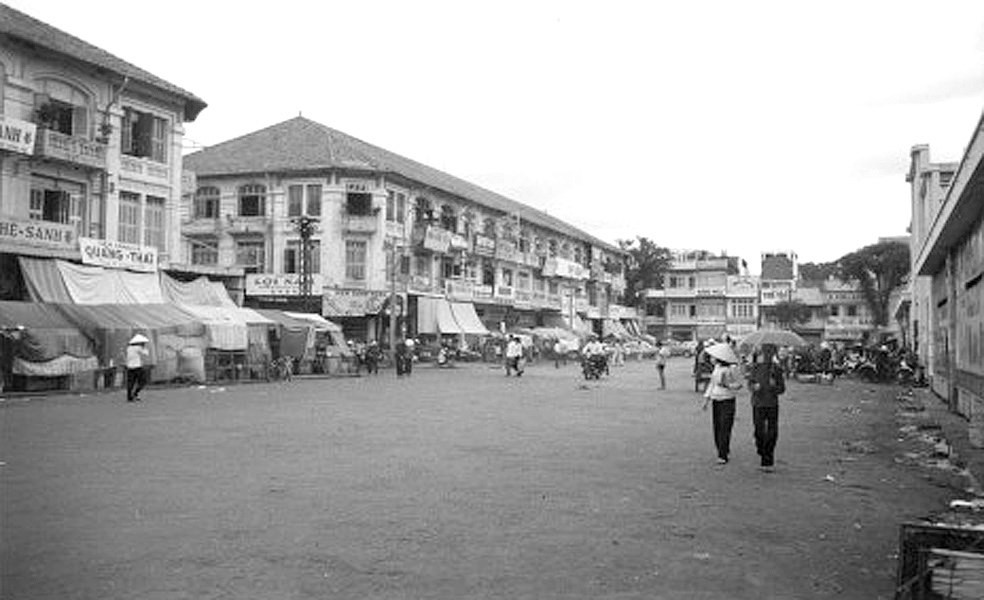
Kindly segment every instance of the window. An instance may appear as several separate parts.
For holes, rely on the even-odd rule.
[[[696,305],[689,305],[688,308],[688,314],[691,318],[696,317],[697,313],[697,309]]]
[[[161,250],[165,250],[165,198],[153,196],[149,195],[145,197],[144,217],[144,245],[155,247]]]
[[[194,218],[198,219],[219,218],[219,209],[220,193],[218,188],[214,187],[202,187],[197,190],[194,201]]]
[[[852,317],[856,317],[857,315],[857,306],[855,305],[849,305],[845,308],[847,308],[847,316]]]
[[[448,204],[446,204],[441,207],[440,222],[440,226],[447,231],[456,232],[457,230],[457,214],[455,208]]]
[[[429,200],[424,197],[417,197],[415,203],[414,211],[415,223],[428,224],[433,220],[433,209]]]
[[[119,195],[119,221],[118,240],[125,243],[140,244],[140,195],[136,193],[125,191],[121,191]]]
[[[76,106],[67,102],[50,99],[38,109],[38,118],[39,124],[53,131],[67,135],[87,137],[88,133],[87,121],[88,113],[85,106]]]
[[[548,242],[548,251],[549,257],[554,258],[558,256],[558,242],[554,239],[550,239]]]
[[[694,276],[691,276],[687,278],[688,283],[688,287],[693,290],[696,286],[696,279]]]
[[[121,138],[122,153],[131,156],[148,158],[156,162],[168,163],[167,144],[168,124],[167,120],[149,113],[138,111],[127,106],[124,110]]]
[[[307,196],[307,215],[312,216],[321,216],[322,196],[322,186],[319,184],[310,184],[306,186]]]
[[[551,295],[556,295],[559,293],[559,289],[558,282],[554,280],[550,280],[548,283],[548,293]]]
[[[265,242],[262,240],[239,240],[236,245],[236,264],[244,268],[245,273],[261,273],[265,272]]]
[[[401,224],[405,223],[406,217],[406,195],[389,189],[388,193],[386,207],[386,220],[392,222],[396,222]]]
[[[490,286],[494,285],[494,267],[491,261],[485,260],[482,264],[482,284],[485,285]]]
[[[345,244],[346,268],[346,279],[357,281],[364,281],[366,277],[367,247],[367,242],[363,240],[347,240]]]
[[[483,234],[487,237],[492,238],[496,238],[496,225],[495,220],[491,217],[485,217],[483,221]]]
[[[837,305],[831,305],[830,308],[830,316],[836,317],[839,316],[839,308],[841,308]]]
[[[441,272],[443,279],[452,278],[460,275],[460,266],[456,264],[453,258],[445,256],[441,258]]]
[[[531,285],[531,278],[529,272],[517,272],[517,287],[522,290],[529,290]]]
[[[750,318],[754,316],[754,301],[749,299],[750,300],[733,300],[731,306],[731,316],[738,318]]]
[[[671,315],[677,317],[684,317],[688,315],[688,307],[686,304],[672,303],[671,306]]]
[[[191,260],[192,264],[201,265],[216,265],[218,262],[218,240],[215,238],[210,238],[206,240],[191,240]]]
[[[668,287],[671,288],[677,288],[678,286],[678,277],[676,276],[670,276],[668,279]]]
[[[31,189],[29,216],[31,220],[37,220],[61,223],[68,223],[71,211],[71,200],[68,191],[45,189]]]
[[[939,180],[941,188],[945,190],[950,187],[954,174],[954,172],[946,171],[940,171],[939,176]]]
[[[300,216],[302,212],[303,194],[304,189],[302,185],[290,185],[288,188],[288,199],[287,214],[289,217]]]
[[[239,188],[239,215],[243,217],[256,217],[265,215],[266,187],[260,184],[247,184]]]
[[[430,267],[429,256],[418,255],[414,257],[414,275],[421,277],[430,277]]]
[[[530,238],[525,234],[520,236],[518,243],[518,248],[519,252],[525,254],[529,252],[531,247]]]
[[[513,274],[512,270],[508,269],[502,269],[501,276],[501,284],[505,286],[513,286]]]
[[[289,240],[284,251],[284,265],[283,269],[285,273],[302,273],[302,267],[301,244],[300,240]],[[311,240],[310,258],[311,262],[311,273],[316,274],[321,273],[320,262],[320,240]]]
[[[346,197],[346,211],[348,215],[361,216],[367,216],[372,214],[372,196],[370,193],[358,192],[347,192]]]

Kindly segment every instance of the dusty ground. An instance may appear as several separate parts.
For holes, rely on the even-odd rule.
[[[708,413],[701,411],[687,374],[689,362],[676,358],[669,368],[670,390],[656,391],[652,366],[632,362],[601,382],[584,385],[571,367],[535,366],[520,380],[478,364],[447,371],[421,367],[409,381],[392,376],[201,389],[150,390],[140,404],[127,405],[120,394],[9,400],[0,404],[0,499],[2,503],[2,597],[7,599],[340,598],[697,598],[701,599],[892,598],[900,522],[929,514],[960,494],[960,482],[901,460],[895,389],[840,381],[834,387],[792,383],[781,408],[777,473],[758,471],[746,394],[740,398],[731,465],[716,466]]]

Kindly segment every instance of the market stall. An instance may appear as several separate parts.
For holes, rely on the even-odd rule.
[[[3,360],[2,368],[4,390],[72,389],[72,376],[94,373],[98,367],[98,360],[95,354],[92,341],[50,305],[20,302],[0,302],[0,344]]]

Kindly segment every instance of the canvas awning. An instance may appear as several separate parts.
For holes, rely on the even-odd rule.
[[[270,309],[255,309],[256,313],[273,321],[277,326],[280,332],[279,355],[297,358],[303,358],[313,352],[315,335],[315,325],[310,321],[289,316],[282,311]]]
[[[450,303],[444,299],[433,299],[436,303],[436,311],[437,329],[440,334],[460,334],[465,333],[464,331],[455,319]]]
[[[208,333],[208,347],[223,350],[245,350],[248,346],[247,322],[237,307],[190,305],[180,305],[180,308],[193,315],[204,323]]]
[[[43,363],[68,356],[80,359],[94,358],[95,354],[92,341],[81,331],[51,305],[22,302],[12,302],[2,301],[0,305],[0,326],[13,329],[20,327],[19,340],[15,345],[15,357],[34,363]]]
[[[76,264],[62,260],[19,257],[21,269],[31,299],[35,302],[89,304],[164,304],[165,300],[157,273],[142,273]]]
[[[341,332],[342,328],[338,325],[326,319],[320,315],[313,313],[303,313],[284,311],[284,314],[290,317],[303,320],[312,323],[317,331]]]
[[[490,333],[478,317],[472,303],[464,302],[451,302],[450,305],[452,314],[463,333],[477,335],[489,335]]]
[[[205,277],[201,277],[189,282],[182,282],[161,271],[160,276],[160,284],[164,298],[169,302],[183,305],[200,306],[216,306],[235,307],[236,305],[229,295],[223,283],[211,281]]]

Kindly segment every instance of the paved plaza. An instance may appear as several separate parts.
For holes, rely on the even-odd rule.
[[[680,358],[670,362],[668,391],[658,391],[652,364],[631,362],[600,382],[583,383],[574,366],[535,365],[520,379],[478,363],[445,370],[422,364],[408,380],[387,372],[377,377],[296,380],[291,383],[147,390],[141,403],[126,404],[121,393],[5,400],[0,409],[3,599],[368,598],[693,598],[697,599],[892,598],[900,522],[939,510],[955,490],[896,460],[895,388],[843,381],[832,387],[791,382],[781,409],[776,473],[758,471],[746,391],[739,399],[731,464],[716,465],[709,412],[702,412],[689,375],[690,361]]]

